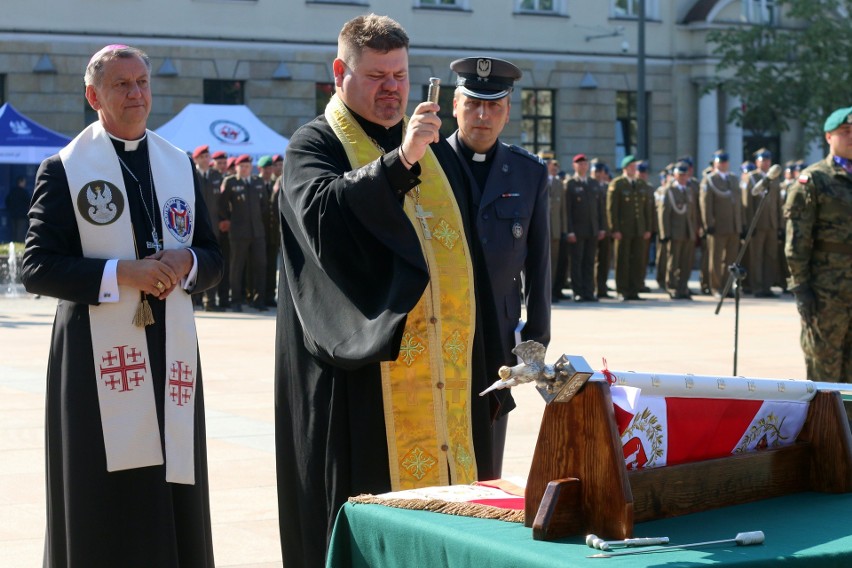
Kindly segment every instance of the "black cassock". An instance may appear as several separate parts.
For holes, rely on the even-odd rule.
[[[356,117],[369,135],[389,153],[353,172],[341,144],[322,115],[293,134],[286,152],[283,187],[279,197],[284,267],[280,274],[276,346],[276,449],[280,527],[284,566],[290,568],[323,566],[328,538],[337,511],[350,495],[391,491],[379,362],[397,359],[407,312],[417,304],[428,282],[428,270],[415,230],[401,207],[406,192],[418,184],[419,166],[410,172],[402,166],[397,151],[402,135],[401,124],[389,130]],[[444,140],[431,145],[453,188],[464,222],[475,270],[477,299],[477,332],[474,340],[472,390],[473,436],[479,479],[494,478],[491,419],[514,406],[508,391],[480,398],[477,394],[498,378],[487,373],[488,361],[499,357],[499,344],[482,333],[495,321],[479,246],[471,238],[468,182],[452,149]]]
[[[89,324],[89,305],[97,304],[105,259],[84,258],[65,170],[58,155],[44,161],[38,169],[21,277],[29,292],[59,298],[48,363],[46,412],[47,522],[44,567],[100,567],[181,568],[214,566],[210,526],[203,393],[200,369],[197,377],[194,438],[195,456],[195,485],[170,484],[165,481],[165,465],[107,473]],[[191,245],[199,263],[195,292],[214,286],[222,276],[222,259],[196,179],[195,184],[195,228]],[[145,327],[161,436],[163,432],[165,373],[165,302],[149,297],[156,324]],[[141,258],[155,252],[146,248],[152,232],[142,204],[138,184],[122,169],[138,253]],[[142,183],[146,199],[150,200],[147,140],[143,140],[137,151],[125,152],[124,143],[112,140],[117,152]]]

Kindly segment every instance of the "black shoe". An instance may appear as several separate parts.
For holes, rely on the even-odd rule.
[[[242,312],[242,304],[238,303],[232,303],[230,309],[233,312]]]
[[[605,292],[604,292],[596,294],[598,299],[604,298],[602,299],[611,299],[613,296]]]
[[[204,311],[209,312],[219,312],[223,311],[223,308],[213,305],[209,305],[209,304],[204,307]]]
[[[640,292],[645,293],[650,293],[651,291],[651,289],[647,286],[643,286],[640,290]]]
[[[594,303],[598,302],[598,300],[593,294],[592,296],[588,296],[583,299],[588,302]]]
[[[552,296],[551,302],[553,303],[551,304],[556,304],[560,302],[560,298],[556,296]]]
[[[268,311],[268,309],[265,304],[258,302],[253,305],[254,308],[259,312],[264,312]]]
[[[265,305],[268,307],[272,308],[273,307],[277,307],[277,302],[274,300],[267,300]]]
[[[573,299],[574,302],[577,303],[581,303],[589,301],[584,297],[579,295],[575,295]]]

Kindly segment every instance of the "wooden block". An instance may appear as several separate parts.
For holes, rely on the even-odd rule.
[[[583,532],[585,527],[581,498],[581,481],[575,478],[570,478],[552,481],[547,486],[542,501],[532,525],[533,531],[533,539],[538,540],[551,540]]]
[[[631,471],[628,474],[634,501],[634,523],[676,516],[809,490],[809,464],[811,460],[811,445],[806,443],[799,443],[792,446],[691,463]]]
[[[838,493],[852,491],[852,436],[840,393],[832,391],[819,391],[810,403],[805,424],[797,440],[810,442],[814,449],[809,467],[812,490],[821,492]]]
[[[575,477],[580,480],[582,512],[586,527],[579,532],[591,532],[605,538],[620,539],[632,536],[633,522],[633,504],[620,439],[615,421],[612,401],[608,384],[601,382],[590,382],[568,403],[552,402],[545,410],[526,488],[526,525],[531,526],[537,514],[549,481]]]

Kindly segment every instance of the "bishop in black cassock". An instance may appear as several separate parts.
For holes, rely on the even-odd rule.
[[[97,304],[107,258],[85,258],[64,163],[58,155],[44,160],[37,173],[21,277],[29,292],[58,298],[48,363],[46,408],[47,520],[44,567],[104,567],[177,568],[214,566],[210,526],[203,395],[200,372],[196,378],[194,433],[194,484],[166,483],[166,464],[108,472],[94,364],[89,307]],[[138,258],[153,254],[152,229],[146,209],[153,212],[158,236],[163,234],[161,207],[152,188],[147,138],[130,142],[111,137],[115,153],[103,160],[122,159],[132,173],[122,169]],[[193,174],[195,202],[194,233],[189,245],[195,254],[198,269],[195,292],[215,285],[221,276],[223,263],[196,178]],[[166,302],[148,295],[155,323],[145,328],[160,436],[164,431]],[[178,288],[171,293],[188,293]],[[188,156],[186,168],[193,168]]]

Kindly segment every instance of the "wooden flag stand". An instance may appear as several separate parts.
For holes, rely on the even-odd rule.
[[[615,418],[609,384],[602,381],[590,381],[568,402],[550,402],[545,409],[526,489],[526,525],[532,527],[534,540],[547,540],[592,533],[607,539],[632,538],[635,523],[676,516],[803,491],[843,493],[852,491],[852,438],[839,392],[818,391],[809,406],[805,424],[795,443],[790,446],[698,462],[649,469],[627,470]]]

